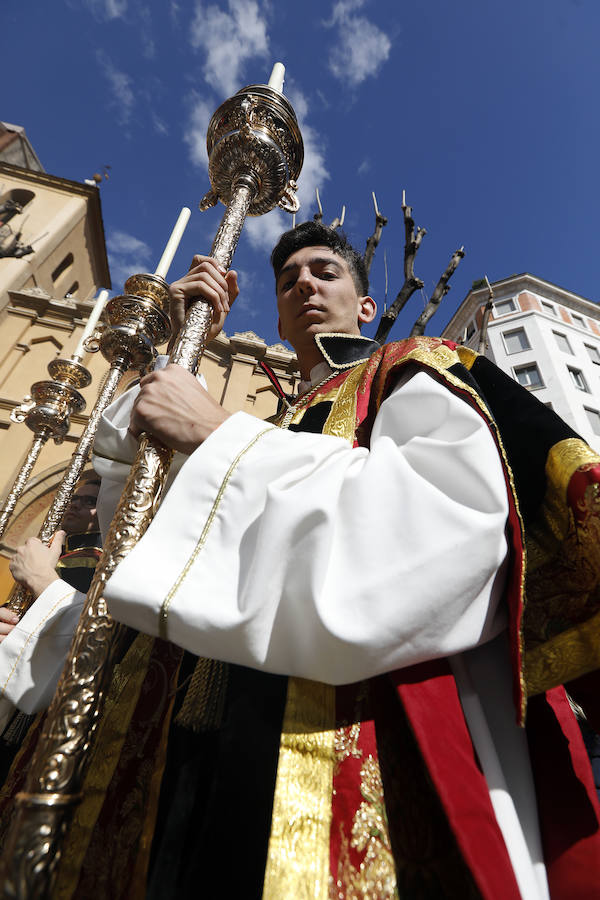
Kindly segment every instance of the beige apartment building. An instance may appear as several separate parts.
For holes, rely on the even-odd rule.
[[[14,422],[14,410],[28,397],[32,383],[49,378],[46,365],[55,357],[68,357],[73,353],[100,288],[111,286],[99,190],[95,182],[81,183],[46,174],[22,127],[0,123],[0,503],[9,491],[35,437],[25,424]],[[277,397],[258,362],[265,361],[275,372],[286,392],[293,391],[297,378],[295,354],[280,344],[269,346],[251,331],[228,336],[223,332],[206,350],[201,367],[210,391],[231,413],[242,409],[264,419],[276,412]],[[92,375],[92,384],[81,392],[87,402],[84,412],[72,415],[70,431],[61,445],[49,440],[44,447],[0,545],[0,603],[5,599],[13,583],[7,568],[12,548],[38,531],[54,493],[87,420],[108,364],[99,353],[90,353],[82,360]],[[138,375],[137,371],[124,376],[122,390]],[[21,247],[32,251],[19,256]]]

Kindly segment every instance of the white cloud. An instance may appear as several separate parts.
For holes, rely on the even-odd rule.
[[[116,68],[116,67],[103,51],[97,51],[96,56],[111,89],[114,103],[118,108],[118,119],[121,124],[128,124],[134,107],[135,99],[130,76]]]
[[[371,169],[371,163],[369,158],[365,158],[358,167],[357,174],[364,175],[368,173]]]
[[[91,13],[100,21],[106,21],[124,17],[127,11],[128,4],[128,0],[83,0],[83,5],[88,8]]]
[[[204,78],[220,96],[227,97],[243,86],[243,74],[247,62],[254,57],[267,58],[269,46],[266,22],[267,3],[256,0],[228,0],[228,13],[215,5],[205,5],[198,2],[191,28],[190,40],[194,48],[202,51],[205,57]],[[253,81],[262,81],[258,76]]]
[[[121,231],[114,231],[108,236],[107,247],[113,287],[116,291],[120,291],[126,279],[133,274],[147,272],[150,268],[152,252],[148,245],[134,236]]]
[[[215,108],[215,104],[194,92],[190,99],[191,110],[184,136],[184,141],[188,145],[191,162],[206,169],[208,162],[206,146],[206,140],[208,125]]]
[[[363,16],[354,14],[364,6],[366,0],[339,0],[333,5],[331,21],[323,23],[328,27],[337,28],[337,41],[331,51],[329,59],[329,67],[335,77],[353,87],[360,85],[367,77],[376,75],[389,56],[392,44],[386,33]]]
[[[286,93],[297,115],[304,143],[304,163],[298,182],[298,195],[301,206],[296,222],[304,221],[310,217],[310,210],[315,200],[315,188],[321,189],[330,176],[325,160],[325,156],[321,141],[315,129],[306,122],[309,112],[308,103],[304,95],[293,83]],[[248,220],[245,227],[249,240],[253,246],[270,252],[282,232],[292,227],[292,217],[280,210],[274,210],[266,215]]]
[[[110,19],[122,17],[125,13],[128,5],[127,0],[104,0],[105,14]]]
[[[259,285],[253,272],[239,269],[234,264],[233,268],[237,271],[240,293],[234,304],[234,310],[244,313],[244,318],[255,318],[259,315],[260,309],[258,302],[261,296],[264,292],[262,283]]]
[[[152,121],[154,129],[158,134],[165,135],[169,134],[169,128],[165,121],[161,118],[152,110],[151,113]]]
[[[135,18],[137,26],[139,30],[140,44],[144,57],[148,59],[154,59],[156,54],[156,47],[152,32],[152,18],[149,8],[144,5],[140,5],[135,13]]]

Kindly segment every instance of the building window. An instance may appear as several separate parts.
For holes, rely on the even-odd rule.
[[[579,327],[584,328],[587,326],[582,316],[572,313],[571,314],[571,318],[574,324]]]
[[[494,316],[499,317],[505,315],[509,313],[517,310],[516,302],[515,302],[514,298],[510,298],[494,302]]]
[[[585,407],[584,408],[590,422],[593,431],[596,435],[600,435],[600,412],[596,410]]]
[[[579,370],[571,367],[567,367],[574,385],[578,389],[589,393],[589,389],[586,382],[583,373]]]
[[[59,264],[52,273],[51,277],[54,285],[57,282],[61,275],[69,269],[72,265],[74,261],[73,253],[69,253]]]
[[[537,389],[543,387],[543,383],[541,377],[537,364],[534,363],[522,366],[513,369],[516,380],[523,386],[529,389]]]
[[[546,313],[555,317],[557,315],[555,307],[547,301],[540,300],[542,311]]]
[[[592,362],[600,365],[600,352],[596,346],[584,344],[585,347]]]
[[[513,331],[503,333],[503,336],[506,348],[508,354],[516,353],[525,350],[530,349],[530,344],[526,334],[525,329],[521,328]]]
[[[566,335],[553,331],[554,336],[560,350],[564,352],[572,355],[573,353],[571,346]]]
[[[464,340],[469,341],[475,332],[475,325],[473,321],[470,321],[465,330]]]
[[[65,296],[67,298],[73,297],[75,294],[79,289],[79,285],[78,281],[75,281],[66,293]]]

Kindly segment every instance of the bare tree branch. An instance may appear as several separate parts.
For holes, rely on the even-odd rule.
[[[483,355],[487,347],[487,333],[490,314],[493,309],[493,291],[486,274],[484,279],[488,289],[488,298],[484,309],[480,331],[480,335],[478,347],[478,352]]]
[[[403,191],[403,202],[402,207],[404,216],[405,232],[404,268],[405,281],[390,308],[382,314],[376,332],[375,339],[381,343],[385,341],[398,315],[414,292],[423,286],[423,281],[414,275],[414,268],[415,256],[426,233],[426,229],[420,227],[415,231],[414,221],[412,217],[412,208],[405,204],[405,195]]]
[[[315,213],[313,217],[314,221],[320,223],[322,222],[323,215],[323,211],[320,199],[319,192],[318,188],[316,188],[316,197],[318,209],[318,213]]]
[[[342,208],[341,216],[334,219],[331,223],[329,227],[332,229],[337,229],[338,227],[342,227],[344,222],[345,216],[346,206],[345,208],[345,204]]]
[[[459,264],[461,259],[465,257],[464,247],[460,247],[452,256],[449,264],[439,280],[432,295],[423,311],[416,321],[410,333],[410,337],[424,334],[425,327],[430,318],[435,314],[443,298],[450,289],[448,282]]]
[[[388,219],[381,214],[378,208],[375,193],[372,192],[373,201],[375,213],[375,229],[372,235],[367,239],[364,257],[364,262],[368,276],[369,274],[375,252],[381,238],[383,227],[387,225]]]

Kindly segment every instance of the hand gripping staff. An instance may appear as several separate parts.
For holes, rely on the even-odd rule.
[[[145,434],[106,539],[103,556],[96,570],[76,634],[31,765],[25,791],[18,795],[15,820],[0,863],[0,880],[4,898],[39,898],[51,896],[53,878],[61,851],[61,841],[77,803],[85,771],[86,753],[100,714],[103,697],[111,674],[111,637],[114,627],[103,597],[103,587],[117,565],[142,536],[152,520],[164,483],[173,453]],[[250,85],[221,104],[210,121],[207,138],[211,189],[200,204],[204,210],[221,200],[227,207],[213,242],[211,254],[226,270],[231,262],[246,215],[261,215],[278,205],[291,213],[299,209],[295,190],[303,159],[303,143],[294,112],[281,91],[269,85]],[[169,360],[195,373],[213,317],[210,304],[198,300],[190,308]]]
[[[37,382],[30,389],[36,402],[34,407],[15,416],[15,420],[24,420],[36,433],[34,444],[43,436],[43,441],[52,431],[55,441],[62,440],[68,429],[70,411],[80,411],[85,404],[77,388],[91,384],[91,374],[81,363],[84,352],[95,352],[99,349],[111,366],[101,382],[95,403],[54,496],[38,535],[41,541],[48,544],[59,527],[88,460],[101,416],[114,397],[122,377],[128,369],[137,369],[142,372],[153,363],[156,353],[155,346],[165,342],[172,335],[168,313],[168,285],[164,279],[191,213],[185,206],[180,214],[155,273],[133,275],[125,282],[125,293],[106,302],[108,291],[102,292],[71,359],[53,359],[47,367],[54,380]],[[0,514],[0,536],[38,456],[31,460],[31,450]],[[34,600],[24,586],[15,585],[6,606],[22,616]],[[100,331],[94,331],[103,311],[107,321]]]

